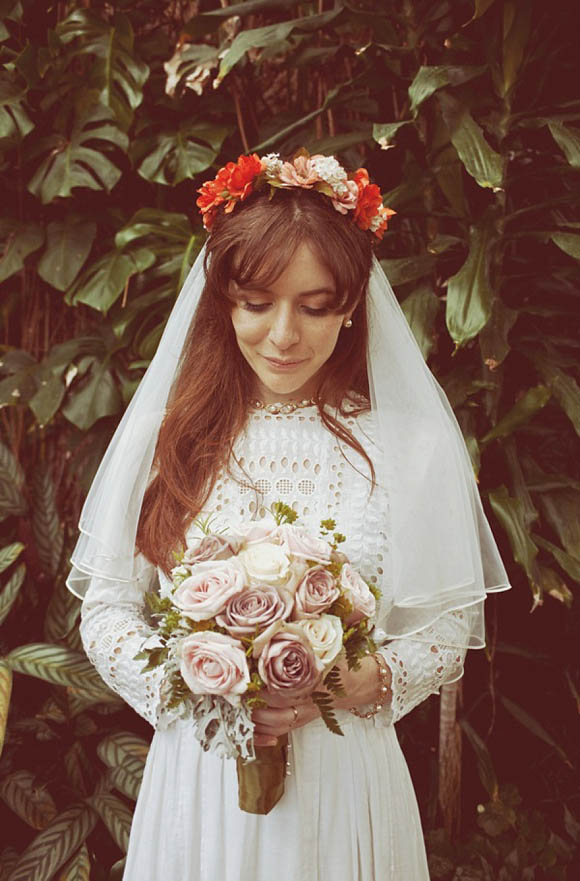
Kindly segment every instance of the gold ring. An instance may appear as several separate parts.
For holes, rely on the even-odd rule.
[[[291,728],[294,727],[298,717],[298,710],[296,706],[292,706],[292,708],[294,715],[290,725]]]

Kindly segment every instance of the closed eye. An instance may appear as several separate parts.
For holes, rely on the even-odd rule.
[[[265,312],[272,304],[268,302],[264,303],[253,303],[242,300],[240,303],[241,307],[247,311],[257,313]],[[312,316],[322,316],[328,314],[330,310],[327,306],[315,308],[304,305],[300,307],[303,311],[305,313]]]

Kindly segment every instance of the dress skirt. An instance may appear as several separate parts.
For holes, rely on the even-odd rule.
[[[154,735],[134,816],[123,881],[329,881],[429,881],[424,843],[415,793],[394,726],[375,727],[372,721],[341,712],[339,720],[345,736],[330,733],[320,718],[290,734],[289,769],[283,797],[267,816],[244,813],[238,807],[236,762],[203,751],[194,736],[190,721],[178,722]]]

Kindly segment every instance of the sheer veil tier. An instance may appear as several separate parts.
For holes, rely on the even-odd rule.
[[[392,606],[381,625],[387,638],[416,634],[449,610],[471,607],[473,623],[468,648],[484,646],[483,600],[488,592],[506,590],[510,585],[480,499],[468,451],[448,399],[427,366],[380,263],[374,257],[368,292],[369,320],[368,368],[371,398],[379,455],[374,463],[378,482],[385,485],[390,502]],[[204,286],[205,245],[198,255],[173,308],[156,353],[114,435],[97,472],[83,508],[67,586],[82,599],[92,581],[91,596],[95,595],[95,582],[106,602],[142,602],[142,576],[151,564],[134,550],[138,521],[166,403],[180,365],[185,340]]]

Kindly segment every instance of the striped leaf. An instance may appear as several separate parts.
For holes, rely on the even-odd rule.
[[[12,688],[12,669],[4,662],[0,660],[0,755],[2,751],[4,742]]]
[[[26,570],[26,566],[22,563],[15,570],[0,593],[0,626],[5,621],[14,603],[25,578]]]
[[[136,775],[129,772],[124,768],[119,767],[109,770],[109,778],[111,785],[123,794],[134,801],[136,801],[139,793],[142,779],[142,774]]]
[[[0,854],[0,881],[6,881],[17,862],[19,858],[19,853],[14,847],[6,847]]]
[[[79,804],[66,809],[45,829],[35,838],[22,854],[16,866],[10,875],[8,881],[48,881],[82,845],[94,827],[98,819],[91,807],[85,804]]]
[[[0,782],[0,796],[7,805],[23,820],[30,826],[36,829],[43,829],[56,817],[57,809],[51,795],[45,788],[35,785],[35,776],[31,771],[23,769],[14,772],[3,778]]]
[[[0,521],[11,515],[23,515],[27,509],[26,501],[21,491],[24,481],[24,476],[20,466],[11,452],[4,444],[0,443]]]
[[[89,854],[86,844],[83,844],[77,852],[64,866],[58,876],[58,881],[89,881],[91,868]]]
[[[59,518],[56,506],[54,484],[48,468],[44,464],[35,471],[32,482],[32,494],[33,498],[32,513],[32,528],[35,539],[37,552],[42,566],[46,573],[52,576],[56,575],[62,555],[64,540],[64,533]]]
[[[123,700],[103,683],[100,691],[98,688],[87,690],[78,688],[68,687],[67,693],[70,717],[75,718],[90,707],[94,707],[99,710],[99,705],[106,705],[111,707],[113,712],[119,710],[123,705]]]
[[[110,768],[114,770],[120,768],[140,781],[149,749],[149,743],[129,732],[122,731],[111,734],[101,741],[97,748],[97,753],[100,759]]]
[[[65,638],[75,627],[80,613],[80,600],[67,589],[64,579],[58,577],[48,605],[44,623],[44,634],[46,641],[55,642]]]
[[[18,647],[8,654],[5,659],[14,671],[37,677],[55,684],[77,688],[97,694],[102,693],[104,688],[102,681],[88,660],[78,653],[65,647],[46,643],[34,643]]]
[[[92,798],[91,803],[98,813],[106,826],[115,842],[125,854],[127,851],[132,818],[132,813],[128,807],[117,797],[109,793],[105,793]]]
[[[0,573],[6,570],[18,557],[24,548],[24,544],[20,542],[15,542],[0,549]]]
[[[91,777],[91,768],[83,747],[80,741],[75,740],[71,746],[64,755],[63,762],[66,772],[69,781],[77,793],[84,796],[88,794],[87,786],[85,781]]]

